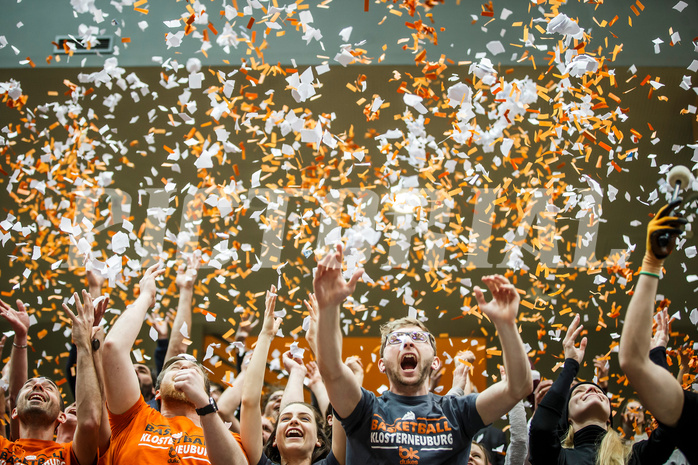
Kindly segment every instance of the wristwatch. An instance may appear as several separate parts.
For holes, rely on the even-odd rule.
[[[196,413],[200,416],[204,416],[209,414],[212,413],[218,412],[218,407],[215,401],[211,396],[209,399],[209,404],[201,408],[196,408]]]

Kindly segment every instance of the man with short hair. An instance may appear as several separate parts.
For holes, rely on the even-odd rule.
[[[389,464],[402,463],[447,464],[467,462],[472,438],[476,431],[507,413],[515,404],[532,391],[532,377],[525,350],[516,326],[519,298],[516,289],[502,275],[482,278],[494,297],[490,302],[485,301],[482,291],[476,286],[475,294],[479,307],[495,324],[501,343],[507,379],[491,386],[481,393],[463,397],[449,396],[442,397],[429,392],[429,375],[438,365],[434,338],[419,320],[405,318],[389,323],[382,328],[381,358],[378,362],[379,369],[388,376],[390,388],[380,398],[359,386],[349,369],[341,361],[340,305],[353,291],[364,270],[357,270],[348,282],[342,276],[343,252],[340,244],[336,251],[327,255],[319,264],[314,279],[314,288],[319,308],[318,337],[318,365],[336,415],[340,418],[347,435],[346,464]]]
[[[148,405],[157,409],[157,401],[155,398],[155,393],[156,391],[154,383],[155,380],[150,367],[142,363],[135,363],[134,368],[139,384],[141,394]]]
[[[112,463],[165,463],[229,465],[248,464],[237,436],[229,432],[219,415],[215,403],[210,399],[208,378],[204,369],[194,358],[185,354],[168,359],[158,377],[156,396],[161,402],[161,413],[146,405],[141,394],[139,384],[130,356],[131,349],[137,337],[148,310],[155,303],[157,290],[155,279],[165,271],[158,264],[148,268],[140,282],[140,296],[117,320],[106,338],[103,358],[104,368],[107,375],[105,382],[107,403],[112,433],[110,450]]]
[[[31,378],[24,383],[17,394],[15,407],[12,411],[12,419],[18,423],[19,435],[13,442],[0,437],[0,463],[21,463],[33,465],[53,463],[88,465],[95,463],[98,453],[100,420],[102,411],[102,401],[92,352],[99,349],[92,346],[92,330],[94,319],[94,308],[92,300],[87,292],[83,291],[84,306],[74,293],[77,316],[64,304],[64,308],[72,323],[72,339],[77,348],[76,376],[79,383],[76,392],[76,410],[77,422],[72,442],[61,444],[54,442],[54,436],[59,425],[66,421],[62,396],[58,387],[52,380],[43,377]],[[27,336],[29,321],[23,305],[18,305],[20,310],[16,311],[1,302],[0,314],[9,321],[15,332],[11,366],[26,366]],[[26,377],[26,368],[23,374],[15,372],[11,377]]]

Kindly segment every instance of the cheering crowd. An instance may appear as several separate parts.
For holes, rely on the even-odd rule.
[[[240,351],[238,376],[225,390],[210,383],[206,369],[187,352],[182,328],[191,327],[191,301],[201,254],[193,254],[177,274],[179,306],[168,322],[154,319],[149,311],[156,301],[157,279],[165,270],[159,263],[143,272],[138,298],[118,317],[106,336],[100,321],[109,306],[109,298],[101,295],[103,278],[88,271],[88,288],[63,307],[72,324],[72,347],[66,372],[76,403],[65,407],[59,387],[50,378],[28,378],[27,348],[30,318],[20,300],[14,309],[2,301],[0,314],[14,332],[10,361],[6,368],[9,424],[0,429],[0,464],[91,464],[96,463],[231,464],[512,464],[698,464],[698,394],[684,389],[666,365],[669,322],[666,310],[660,311],[653,336],[655,300],[664,260],[669,256],[686,220],[672,214],[679,200],[664,207],[648,224],[646,252],[624,321],[619,350],[620,367],[638,397],[627,401],[618,421],[614,422],[607,376],[599,376],[595,382],[576,379],[588,344],[578,315],[573,318],[562,343],[565,361],[561,370],[534,385],[532,370],[517,325],[519,293],[503,275],[482,278],[490,300],[478,286],[473,289],[479,308],[496,327],[503,359],[499,380],[478,393],[469,379],[474,356],[467,351],[456,358],[453,387],[444,397],[433,393],[432,375],[440,370],[435,338],[421,321],[407,317],[382,325],[379,370],[387,376],[389,389],[379,395],[362,387],[364,369],[358,357],[343,358],[339,308],[355,288],[364,270],[357,270],[347,281],[343,276],[343,251],[341,245],[318,262],[313,281],[314,294],[305,302],[311,320],[305,336],[316,361],[306,364],[292,349],[281,356],[288,380],[262,403],[270,345],[283,320],[274,316],[277,290],[273,285],[266,295],[264,315],[254,350]],[[148,320],[159,336],[153,366],[132,362],[132,350],[144,322]],[[509,442],[491,423],[508,415]],[[239,334],[249,335],[251,320],[241,321]],[[312,391],[313,404],[304,402],[304,385]]]

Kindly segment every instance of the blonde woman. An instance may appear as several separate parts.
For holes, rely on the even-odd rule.
[[[570,389],[583,359],[587,341],[585,336],[577,347],[575,343],[583,328],[578,314],[570,325],[563,342],[565,357],[564,367],[559,376],[538,406],[531,422],[529,446],[530,450],[530,460],[533,465],[646,465],[663,464],[673,452],[674,444],[670,434],[661,426],[650,435],[649,439],[632,444],[626,444],[611,426],[611,407],[609,399],[601,387],[592,382],[580,382]],[[566,437],[564,431],[563,424],[567,428]],[[565,437],[561,442],[561,435]]]

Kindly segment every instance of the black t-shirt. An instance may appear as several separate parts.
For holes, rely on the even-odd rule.
[[[347,448],[346,463],[366,465],[379,464],[428,465],[467,463],[472,438],[476,432],[485,426],[476,408],[476,393],[464,397],[448,396],[442,397],[432,393],[422,396],[400,396],[387,391],[380,397],[362,388],[362,397],[353,412],[345,419],[341,420],[347,436]]]
[[[313,465],[339,465],[339,464],[331,450],[327,457],[318,461],[314,462],[313,461]],[[262,452],[260,459],[257,463],[257,465],[278,465],[273,462]]]

